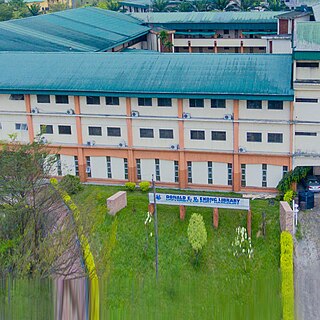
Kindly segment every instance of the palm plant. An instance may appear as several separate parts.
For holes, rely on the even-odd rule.
[[[167,0],[153,0],[152,3],[152,10],[155,12],[163,12],[168,11],[168,7],[169,1]]]

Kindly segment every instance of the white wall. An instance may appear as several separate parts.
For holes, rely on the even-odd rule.
[[[262,187],[262,165],[260,164],[247,164],[246,167],[246,186],[251,187]]]

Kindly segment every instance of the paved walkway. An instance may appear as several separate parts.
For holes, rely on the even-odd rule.
[[[295,296],[296,318],[298,320],[320,320],[320,194],[315,195],[315,209],[304,212],[300,212],[298,217],[301,226],[302,238],[300,241],[295,240],[295,253],[294,257],[295,279]]]

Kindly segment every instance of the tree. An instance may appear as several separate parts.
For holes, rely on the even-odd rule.
[[[161,30],[159,34],[160,42],[164,50],[165,51],[170,52],[172,47],[172,43],[169,39],[168,32],[164,30]]]
[[[182,3],[181,1],[177,7],[178,12],[189,12],[193,11],[194,8],[193,7],[191,3],[187,1],[182,1]]]
[[[194,249],[196,264],[198,261],[199,253],[200,253],[204,246],[207,242],[207,234],[205,226],[202,215],[195,213],[193,213],[190,219],[187,231],[189,243],[191,244],[193,251]]]
[[[8,3],[11,8],[13,12],[13,18],[16,19],[22,18],[25,17],[30,16],[30,14],[27,6],[24,0],[12,0]]]
[[[266,9],[272,11],[277,11],[286,10],[287,7],[286,6],[283,1],[279,0],[268,0],[266,5],[265,6]]]
[[[0,21],[4,21],[12,19],[13,15],[13,11],[12,7],[7,4],[8,3],[0,3]]]
[[[39,15],[40,11],[40,5],[38,4],[31,4],[31,5],[27,7],[32,16],[36,16]]]
[[[200,12],[210,11],[212,4],[210,1],[206,0],[196,0],[193,2],[193,6],[195,10],[195,11]]]
[[[152,3],[152,8],[154,12],[163,12],[168,11],[168,9],[169,1],[167,0],[153,0]]]
[[[10,143],[3,145],[0,151],[0,275],[12,274],[18,277],[48,276],[53,274],[71,277],[74,271],[74,266],[80,254],[79,248],[77,244],[76,233],[72,215],[68,214],[59,194],[48,183],[48,179],[56,165],[57,158],[55,154],[51,154],[48,146],[42,143],[40,138],[33,143],[23,144],[16,142],[13,135]]]
[[[114,11],[118,11],[120,9],[120,5],[117,0],[108,0],[104,1],[100,1],[97,6],[102,9],[104,9]]]
[[[52,12],[57,12],[62,11],[68,9],[68,6],[64,3],[56,3],[50,4],[49,2],[49,11]]]

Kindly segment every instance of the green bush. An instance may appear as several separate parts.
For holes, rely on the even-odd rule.
[[[286,193],[287,191],[291,189],[291,187],[294,182],[298,183],[307,176],[309,172],[311,169],[311,167],[296,167],[295,169],[288,172],[287,172],[279,182],[277,186],[277,188],[282,195]]]
[[[280,262],[282,281],[281,287],[282,289],[282,296],[283,316],[283,320],[294,320],[294,292],[293,269],[293,242],[291,234],[285,231],[281,233],[280,245],[281,243],[281,255]]]
[[[295,195],[295,192],[291,189],[287,191],[284,195],[283,200],[287,202],[291,205],[293,199]]]
[[[204,246],[207,242],[207,234],[204,221],[202,215],[195,213],[193,213],[190,219],[187,231],[189,243],[191,244],[193,250],[194,250],[196,261],[198,260],[198,256]]]
[[[135,190],[136,186],[137,185],[133,182],[127,182],[125,183],[125,187],[128,191],[132,191],[131,192]]]
[[[69,175],[64,176],[61,181],[60,180],[59,186],[69,194],[75,194],[82,190],[83,188],[83,187],[80,181],[80,178],[76,176],[71,175],[67,174]]]
[[[139,185],[141,191],[143,192],[147,192],[150,188],[151,184],[150,186],[150,182],[146,181],[142,181],[144,182],[140,182]]]

